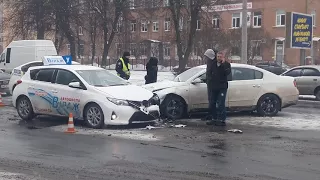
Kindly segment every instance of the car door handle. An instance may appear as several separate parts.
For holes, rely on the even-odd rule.
[[[52,93],[58,93],[58,91],[56,90],[51,90]]]
[[[317,81],[317,79],[313,79],[313,81]]]
[[[260,87],[260,85],[253,85],[253,87],[261,88]]]

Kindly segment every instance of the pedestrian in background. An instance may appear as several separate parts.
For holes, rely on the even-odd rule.
[[[147,75],[145,77],[145,84],[148,84],[157,82],[158,65],[158,59],[155,57],[151,57],[146,65]]]
[[[128,80],[130,77],[130,71],[131,67],[129,66],[131,66],[129,62],[130,57],[130,53],[128,52],[124,52],[122,57],[117,61],[116,66],[116,71],[118,76],[126,80]]]
[[[222,53],[212,49],[208,49],[205,53],[206,57],[212,60],[211,62],[208,62],[207,76],[208,94],[208,98],[210,98],[209,103],[211,118],[207,123],[207,125],[211,125],[224,126],[226,125],[225,120],[226,122],[226,109],[225,104],[228,86],[228,77],[231,73],[231,64],[225,60]]]
[[[204,54],[204,62],[205,60],[207,65],[206,72],[206,81],[205,79],[207,86],[207,93],[209,105],[209,115],[208,115],[202,120],[212,120],[212,112],[211,114],[212,106],[211,100],[212,86],[212,63],[215,58],[216,60],[216,53],[214,50],[210,49],[208,49]]]

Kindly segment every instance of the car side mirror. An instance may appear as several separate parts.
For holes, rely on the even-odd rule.
[[[72,88],[75,88],[82,89],[80,82],[71,82],[71,84],[70,82],[68,86]]]
[[[192,83],[192,84],[196,84],[203,83],[203,81],[199,78],[197,78],[193,80]]]

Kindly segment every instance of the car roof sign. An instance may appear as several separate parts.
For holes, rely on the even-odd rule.
[[[72,63],[72,61],[68,58],[63,58],[63,56],[44,56],[43,59],[43,64],[44,66],[53,65],[71,65]]]

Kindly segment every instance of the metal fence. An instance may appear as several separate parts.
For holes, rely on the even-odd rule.
[[[160,60],[158,64],[159,68],[159,71],[171,71],[177,68],[179,64],[180,63],[176,60],[172,59],[167,59],[169,60],[163,60],[161,63]],[[148,63],[148,59],[132,59],[131,58],[130,63],[132,67],[131,69],[133,70],[140,71],[146,70],[146,64]],[[103,67],[109,70],[114,70],[118,59],[107,59],[106,65],[107,66]],[[205,64],[205,63],[202,59],[198,59],[196,60],[189,60],[188,64],[187,62],[187,67],[193,67]],[[96,58],[93,63],[92,60],[90,60],[85,61],[84,59],[81,60],[82,64],[86,64],[90,65],[91,64],[99,66],[101,66],[101,58]]]

